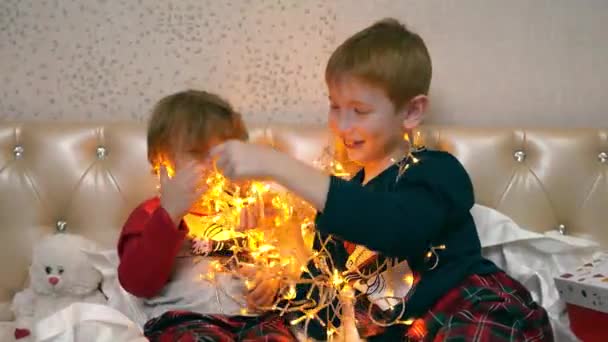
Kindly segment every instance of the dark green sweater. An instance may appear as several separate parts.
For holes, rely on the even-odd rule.
[[[481,256],[481,247],[475,224],[470,212],[474,202],[473,186],[465,169],[456,158],[445,152],[424,150],[413,154],[420,162],[410,164],[409,168],[397,179],[399,166],[393,165],[363,186],[364,172],[360,172],[348,182],[332,176],[325,209],[317,215],[316,224],[322,238],[330,234],[338,238],[330,249],[339,269],[343,269],[347,254],[339,239],[363,245],[386,256],[407,260],[412,270],[420,279],[406,304],[406,318],[422,316],[445,293],[458,285],[468,276],[474,274],[489,274],[499,270],[494,264]],[[445,250],[438,250],[438,264],[432,269],[436,258],[425,259],[431,246],[445,245]]]

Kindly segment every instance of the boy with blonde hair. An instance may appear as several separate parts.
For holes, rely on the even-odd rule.
[[[231,140],[212,148],[211,155],[225,175],[234,179],[271,178],[310,202],[318,211],[316,226],[322,236],[332,235],[334,242],[328,247],[341,272],[356,267],[365,272],[381,263],[368,261],[389,259],[405,260],[413,273],[413,282],[403,295],[404,301],[388,310],[360,299],[356,316],[360,336],[370,340],[396,341],[402,340],[443,341],[449,340],[504,341],[551,341],[553,337],[547,315],[523,286],[481,255],[481,245],[470,210],[475,201],[472,183],[464,167],[450,153],[414,147],[403,136],[409,134],[421,123],[429,103],[428,95],[432,71],[430,56],[422,38],[394,19],[384,19],[350,37],[335,50],[328,62],[325,75],[329,93],[329,127],[345,146],[349,159],[361,165],[361,170],[350,181],[326,175],[280,152],[269,148]],[[375,320],[402,312],[401,321],[412,320],[412,325],[399,324],[386,327],[374,323],[366,309],[370,305]],[[317,324],[308,331],[314,338],[325,339],[325,328]],[[373,255],[361,263],[353,255]],[[370,286],[364,298],[375,296]]]

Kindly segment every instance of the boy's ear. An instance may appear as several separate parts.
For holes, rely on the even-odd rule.
[[[415,128],[421,124],[429,103],[429,98],[425,95],[418,95],[411,99],[403,108],[400,114],[403,118],[403,127],[406,131],[411,130]]]

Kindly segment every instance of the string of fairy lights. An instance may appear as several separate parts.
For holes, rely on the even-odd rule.
[[[327,246],[332,242],[332,235],[321,241],[314,228],[315,209],[307,203],[289,192],[274,187],[268,183],[253,181],[237,184],[227,179],[217,170],[210,169],[204,177],[207,190],[195,206],[194,215],[188,215],[184,218],[189,228],[189,235],[202,257],[221,250],[229,251],[227,258],[213,260],[206,274],[200,274],[200,280],[212,283],[217,292],[229,297],[241,306],[241,315],[254,315],[266,310],[275,310],[281,315],[290,314],[292,325],[303,324],[305,332],[311,320],[317,320],[325,329],[330,340],[340,329],[332,324],[336,318],[342,322],[353,321],[353,305],[362,297],[370,294],[353,290],[356,283],[368,284],[382,280],[382,273],[396,264],[395,260],[387,258],[376,258],[374,267],[365,271],[355,266],[343,271],[336,265]],[[264,275],[263,279],[276,279],[280,285],[275,301],[270,305],[250,312],[243,298],[238,298],[229,294],[216,279],[216,273],[227,273],[243,278],[240,270],[244,267]],[[399,285],[382,283],[366,287],[374,292],[379,285],[385,288],[384,296],[368,301],[368,316],[374,324],[385,327],[397,324],[412,325],[412,319],[403,319],[406,298],[394,294],[393,288]],[[301,233],[307,249],[306,255],[298,250],[281,248],[278,233],[288,225]],[[335,160],[332,152],[327,149],[314,165],[326,172],[344,178],[349,178],[350,174],[341,163]],[[257,203],[260,208],[258,227],[244,231],[238,231],[241,212],[245,207]],[[389,318],[374,317],[372,306],[380,302],[390,302],[392,307],[399,307],[401,312],[393,312]],[[418,160],[410,154],[404,164],[399,164],[399,177]],[[400,279],[408,288],[415,286],[412,274],[408,273]],[[296,287],[307,286],[308,290],[304,298],[297,298]],[[435,257],[435,265],[438,260],[436,250],[446,246],[436,246],[429,250],[427,258]],[[248,290],[255,287],[255,281],[247,277],[244,282]],[[266,217],[264,213],[270,210],[263,205],[271,205],[272,217]],[[313,251],[312,242],[315,238],[321,243]],[[173,173],[170,165],[165,164],[171,177]],[[307,265],[314,265],[316,272],[311,271]]]

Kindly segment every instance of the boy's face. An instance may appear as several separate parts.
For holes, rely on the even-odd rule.
[[[204,145],[199,146],[195,145],[179,144],[173,148],[173,151],[171,151],[171,158],[175,172],[181,169],[191,161],[195,161],[203,163],[207,162],[208,152],[212,147],[222,142],[220,139],[213,137]]]
[[[403,143],[403,115],[397,112],[392,102],[383,90],[352,77],[343,77],[329,85],[330,108],[328,121],[331,131],[344,143],[349,159],[364,166],[382,161],[398,150]]]

